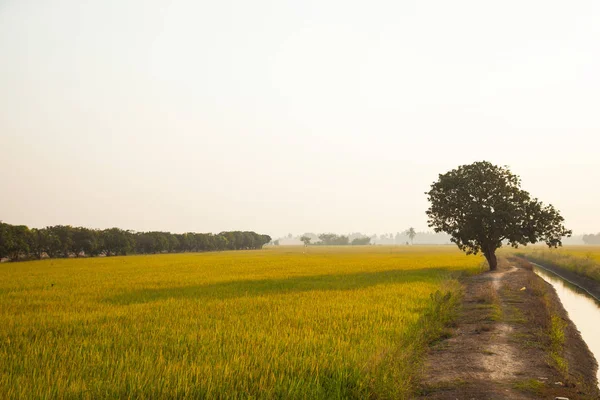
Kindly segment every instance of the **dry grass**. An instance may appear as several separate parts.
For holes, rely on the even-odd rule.
[[[518,253],[535,262],[542,263],[547,263],[558,266],[600,282],[600,246],[572,246],[555,249],[550,249],[539,246],[534,246],[527,248],[519,249]]]

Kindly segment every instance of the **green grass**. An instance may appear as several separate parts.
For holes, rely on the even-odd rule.
[[[54,260],[0,264],[0,397],[5,398],[311,398],[410,398],[425,347],[445,332],[444,325],[451,320],[460,292],[456,277],[460,274],[477,272],[481,258],[467,257],[451,247],[370,247],[354,248],[308,248],[274,248],[258,251]]]
[[[565,330],[568,324],[557,315],[552,315],[549,333],[550,343],[551,341],[550,351],[549,355],[551,362],[564,377],[567,378],[569,368],[568,361],[563,357],[565,342]]]
[[[534,379],[529,379],[517,382],[513,386],[514,388],[523,392],[537,395],[541,395],[545,386],[544,382]]]

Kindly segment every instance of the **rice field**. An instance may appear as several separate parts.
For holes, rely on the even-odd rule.
[[[556,249],[550,249],[539,246],[532,246],[532,247],[521,249],[517,252],[534,261],[542,263],[546,262],[551,263],[590,278],[600,281],[600,246],[567,246]]]
[[[570,255],[582,258],[586,258],[594,260],[600,265],[600,246],[569,246],[562,249],[563,252]]]
[[[456,278],[462,274],[473,274],[481,269],[482,258],[462,254],[453,247],[346,247],[272,248],[249,251],[78,259],[62,259],[0,264],[0,398],[204,398],[215,399],[256,398],[409,398],[419,373],[420,361],[427,344],[441,334],[460,294]]]

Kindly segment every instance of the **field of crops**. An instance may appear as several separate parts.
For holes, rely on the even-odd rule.
[[[550,249],[540,246],[532,246],[517,250],[517,253],[527,256],[530,259],[542,263],[551,263],[590,278],[600,281],[600,246],[567,246],[556,249]]]
[[[372,247],[274,248],[252,251],[78,259],[63,259],[0,264],[0,398],[192,397],[197,398],[364,398],[372,394],[400,398],[409,396],[427,340],[439,335],[452,310],[453,297],[443,296],[445,292],[457,293],[456,276],[480,270],[481,257],[465,256],[453,247]]]
[[[562,249],[563,252],[577,257],[584,258],[588,258],[594,260],[600,265],[600,246],[567,246]]]

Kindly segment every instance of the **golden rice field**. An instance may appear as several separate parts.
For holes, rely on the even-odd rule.
[[[588,258],[592,259],[599,263],[600,263],[600,246],[569,246],[563,248],[562,251],[566,253],[577,257]]]
[[[444,322],[450,318],[458,291],[457,276],[480,271],[481,257],[465,256],[453,247],[366,247],[324,248],[273,248],[251,251],[80,259],[63,259],[0,264],[0,398],[269,398],[324,398],[410,397],[426,344],[442,332]]]
[[[540,246],[532,246],[517,250],[517,252],[526,256],[532,260],[542,263],[551,263],[585,276],[600,281],[600,246],[567,246],[554,249],[550,249]]]

